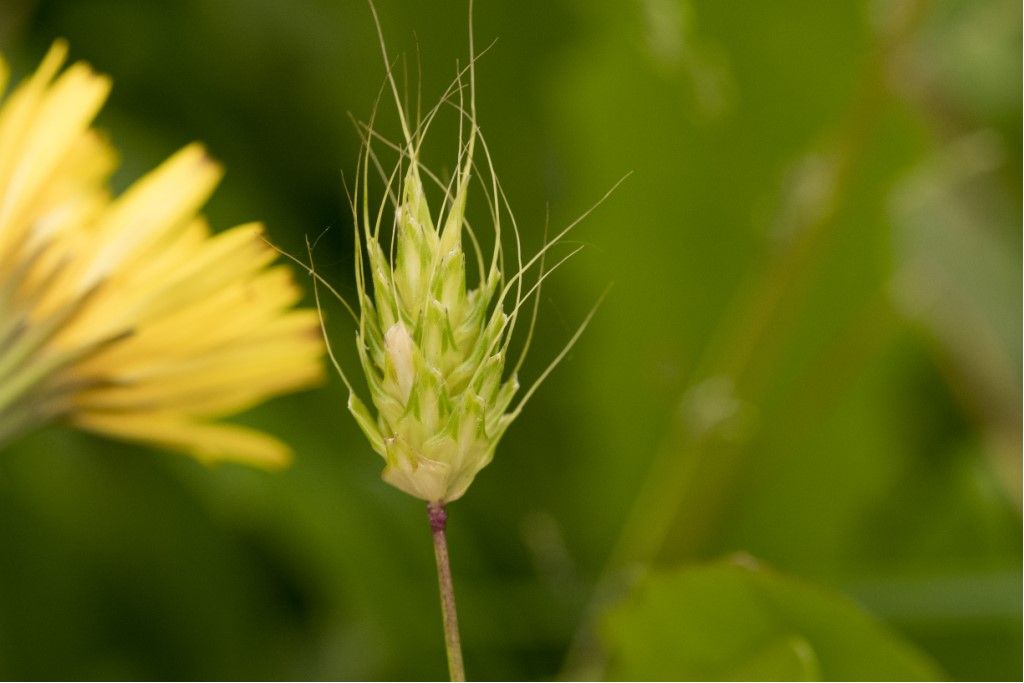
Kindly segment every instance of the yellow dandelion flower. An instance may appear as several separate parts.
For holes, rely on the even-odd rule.
[[[315,384],[322,377],[322,340],[314,311],[294,308],[301,295],[286,267],[271,265],[277,254],[263,239],[260,224],[241,225],[215,235],[199,212],[223,173],[197,143],[185,147],[118,196],[112,196],[106,181],[117,163],[113,148],[91,125],[110,90],[111,81],[80,62],[63,70],[67,45],[57,41],[34,74],[3,97],[10,71],[0,59],[0,444],[50,421],[64,420],[86,431],[181,450],[203,461],[234,460],[265,466],[286,465],[291,455],[286,445],[262,432],[217,421],[275,395]]]

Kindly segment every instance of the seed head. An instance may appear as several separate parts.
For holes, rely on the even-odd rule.
[[[395,214],[395,257],[392,263],[385,255],[376,226],[363,226],[372,279],[372,297],[361,284],[361,307],[357,345],[378,419],[370,420],[355,396],[350,403],[368,437],[386,461],[383,478],[403,491],[429,501],[451,501],[461,496],[480,469],[490,462],[497,442],[511,421],[507,409],[519,385],[514,373],[504,378],[510,319],[504,311],[498,288],[502,280],[497,258],[476,288],[467,287],[465,254],[462,247],[463,215],[471,169],[469,156],[463,160],[463,177],[436,225],[433,220],[421,180],[416,148],[412,147]],[[472,140],[465,154],[472,152]]]
[[[348,407],[375,450],[385,461],[383,480],[409,494],[427,501],[445,503],[461,498],[478,472],[492,460],[498,441],[537,387],[577,340],[595,311],[588,316],[567,345],[517,402],[511,405],[520,387],[517,377],[532,338],[541,283],[554,269],[578,251],[578,247],[546,271],[543,255],[583,218],[568,226],[528,261],[523,261],[517,228],[493,168],[488,149],[477,125],[473,42],[470,34],[471,59],[436,106],[412,129],[389,71],[388,80],[402,126],[403,143],[390,143],[369,124],[362,125],[364,144],[352,204],[356,230],[356,273],[358,312],[346,304],[358,324],[356,344],[374,412],[358,395],[328,345],[334,364],[350,392]],[[446,183],[420,163],[420,147],[438,111],[450,105],[459,117],[458,162],[453,176]],[[472,180],[476,179],[488,206],[493,247],[488,259],[465,215]],[[510,219],[516,244],[514,273],[506,277],[501,224],[503,215]],[[509,363],[509,345],[524,305],[532,301],[528,329],[520,351]],[[374,150],[374,141],[388,146],[400,157],[392,170],[386,173]],[[371,166],[385,183],[385,198],[371,207],[369,188]],[[424,177],[438,187],[443,197],[435,214],[425,191]],[[462,238],[468,235],[476,277],[467,280],[467,257]],[[484,155],[486,176],[481,179],[474,157],[478,144]],[[468,108],[463,101],[465,74],[470,82]],[[318,283],[310,252],[310,269],[319,303]],[[385,217],[391,218],[386,241],[381,233]],[[524,285],[526,274],[533,272],[532,283]]]

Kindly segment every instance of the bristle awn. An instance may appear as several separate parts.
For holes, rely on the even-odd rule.
[[[558,268],[561,263],[578,253],[579,249],[577,249],[546,273],[544,267],[546,259],[542,256],[540,263],[537,281],[534,287],[533,304],[527,334],[520,352],[511,374],[515,377],[519,373],[531,346],[537,320],[541,295],[541,286],[549,273]],[[545,216],[544,238],[542,244],[547,242],[548,230],[550,223],[550,208],[546,206]],[[530,296],[529,292],[526,296]]]
[[[282,256],[296,265],[306,272],[310,277],[323,286],[340,302],[351,317],[354,322],[358,322],[359,317],[354,308],[334,287],[315,271],[311,264],[306,263],[271,242],[267,238],[262,238],[265,243],[276,251]]]
[[[609,285],[599,298],[590,311],[578,327],[576,331],[560,352],[547,367],[524,394],[517,405],[508,415],[511,421],[518,417],[523,408],[542,383],[561,362],[576,344],[590,323],[613,286]]]
[[[306,241],[307,247],[307,252],[310,259],[310,263],[308,268],[312,276],[314,298],[320,326],[325,342],[325,346],[330,359],[339,376],[350,393],[354,393],[353,387],[342,367],[338,361],[330,341],[330,336],[327,332],[325,319],[319,293],[319,284],[322,280],[315,274],[315,267],[313,264],[313,250],[307,237]]]
[[[501,302],[507,296],[511,281],[524,276],[527,271],[541,258],[546,251],[555,245],[610,197],[615,191],[633,172],[629,172],[621,178],[596,202],[582,214],[559,232],[555,237],[541,248],[512,278],[501,295]]]

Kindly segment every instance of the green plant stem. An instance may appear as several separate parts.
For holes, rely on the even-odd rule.
[[[810,291],[813,266],[822,251],[828,231],[836,228],[835,216],[889,97],[887,76],[893,54],[906,43],[926,13],[930,0],[916,0],[891,32],[883,36],[866,66],[847,118],[840,122],[834,133],[832,194],[829,198],[762,272],[754,274],[718,327],[689,387],[708,377],[728,377],[740,397],[753,403],[765,380],[765,369],[782,342],[779,331],[794,305],[789,303]],[[683,540],[676,545],[692,551],[716,513],[715,504],[700,495],[716,488],[707,484],[707,462],[715,455],[718,476],[726,483],[739,462],[739,454],[729,460],[714,452],[714,435],[694,432],[684,419],[678,419],[670,424],[593,592],[583,622],[570,645],[560,677],[564,679],[597,679],[604,675],[604,662],[594,627],[597,616],[629,586],[631,574],[643,571],[653,563],[674,526],[687,511],[683,523],[688,529]]]
[[[451,681],[466,681],[465,676],[452,578],[446,536],[447,514],[443,505],[438,502],[430,502],[427,507],[431,527],[437,567],[445,642],[450,677]]]

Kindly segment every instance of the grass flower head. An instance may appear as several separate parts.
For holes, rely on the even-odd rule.
[[[576,250],[545,271],[544,254],[583,218],[578,219],[528,260],[524,260],[518,231],[477,122],[475,102],[475,68],[471,34],[469,63],[435,107],[413,127],[404,109],[394,78],[388,73],[388,85],[394,98],[403,134],[402,143],[390,142],[369,124],[360,126],[365,141],[352,199],[354,218],[358,312],[347,306],[358,324],[357,347],[373,410],[359,396],[332,352],[332,359],[350,391],[349,408],[376,452],[384,459],[383,480],[411,495],[441,505],[462,497],[478,472],[492,460],[498,442],[538,386],[576,341],[591,318],[585,320],[564,350],[514,404],[520,385],[518,375],[532,339],[542,281]],[[430,171],[421,161],[422,144],[438,112],[448,106],[460,117],[456,170],[447,180]],[[485,197],[490,234],[475,233],[466,215],[471,185]],[[387,146],[400,157],[387,171],[374,150],[375,142]],[[510,346],[519,320],[530,320],[519,351],[510,358]],[[514,262],[504,252],[502,227],[507,219],[515,242]],[[376,173],[385,185],[381,201],[370,199],[371,176]],[[438,189],[439,204],[428,199],[428,191]],[[481,170],[475,157],[482,151],[485,166]],[[463,99],[468,74],[468,104]],[[510,261],[516,265],[510,275],[506,268]]]

